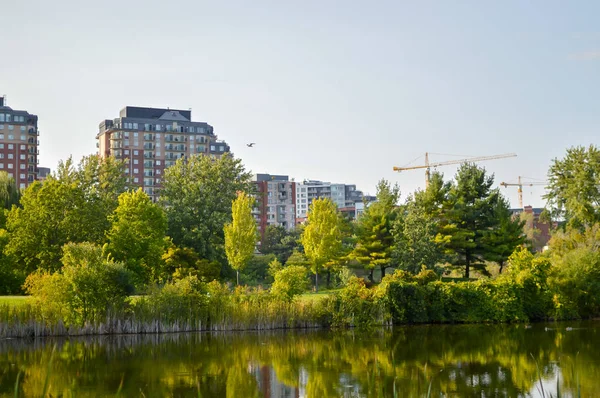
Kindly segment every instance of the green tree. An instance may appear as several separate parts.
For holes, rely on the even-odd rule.
[[[179,280],[189,276],[193,276],[207,282],[215,280],[219,278],[221,269],[221,264],[217,261],[212,261],[199,258],[198,254],[191,248],[183,248],[175,246],[171,243],[166,252],[162,255],[162,260],[164,264],[164,269],[162,273],[164,279],[168,280],[172,279]]]
[[[238,191],[250,192],[251,187],[250,183],[251,175],[245,171],[241,161],[228,154],[216,159],[202,155],[192,156],[188,159],[180,159],[172,166],[165,170],[161,192],[161,202],[166,212],[168,223],[168,234],[177,246],[193,248],[201,258],[220,261],[225,264],[224,239],[224,225],[231,220],[231,201],[235,199]]]
[[[394,225],[393,232],[395,245],[394,250],[394,255],[399,268],[414,274],[418,274],[424,265],[426,269],[436,270],[438,264],[444,262],[445,258],[444,249],[443,245],[436,241],[438,221],[434,215],[427,212],[420,202],[419,204],[418,194],[415,198],[409,198],[407,202],[403,207],[401,212]]]
[[[243,192],[239,192],[237,197],[232,203],[232,221],[224,226],[225,243],[225,250],[229,263],[236,272],[237,285],[239,285],[239,271],[243,269],[255,251],[257,239],[257,233],[256,222],[252,214],[252,207],[254,199],[247,195]]]
[[[436,240],[444,245],[451,257],[451,263],[457,267],[464,267],[464,277],[469,279],[472,266],[485,271],[484,259],[488,252],[488,248],[484,243],[483,237],[490,230],[497,228],[499,221],[495,218],[494,211],[500,198],[499,190],[491,188],[494,180],[493,176],[488,176],[485,169],[466,163],[459,168],[455,180],[448,193],[448,198],[443,204],[439,233]]]
[[[60,163],[56,172],[45,180],[43,184],[35,182],[24,191],[21,198],[21,207],[13,207],[7,215],[7,229],[10,234],[10,241],[6,248],[8,254],[14,255],[19,267],[28,272],[41,268],[49,270],[55,270],[61,267],[62,247],[69,242],[91,242],[102,245],[105,240],[105,234],[110,225],[107,217],[118,205],[117,197],[125,188],[123,184],[123,164],[111,158],[101,159],[91,156],[83,159],[77,168],[70,159]]]
[[[315,276],[315,288],[318,292],[318,274],[320,269],[327,263],[331,261],[340,254],[341,244],[341,236],[339,228],[339,220],[335,204],[330,200],[326,198],[320,198],[312,201],[308,214],[307,223],[301,236],[301,242],[304,247],[305,254],[311,263],[311,269]]]
[[[9,177],[8,173],[4,171],[0,171],[0,201],[4,210],[0,210],[0,228],[6,228],[6,223],[7,213],[12,207],[14,205],[18,206],[20,203],[21,194],[21,190],[16,186],[16,182],[13,178]]]
[[[387,180],[382,180],[378,183],[377,190],[377,201],[369,205],[359,219],[357,229],[358,241],[351,255],[351,257],[360,262],[365,268],[369,270],[369,280],[374,283],[373,272],[375,267],[379,267],[381,271],[381,277],[385,277],[385,270],[392,265],[393,260],[394,240],[392,233],[392,226],[397,215],[396,207],[401,192],[396,184],[393,188]]]
[[[568,149],[564,159],[554,159],[548,172],[548,181],[547,194],[543,197],[547,200],[554,219],[564,219],[569,225],[579,228],[592,225],[600,221],[600,151],[595,145],[590,145],[587,149],[581,146]]]
[[[107,234],[107,249],[116,261],[123,262],[136,276],[139,284],[144,284],[152,280],[157,280],[160,276],[161,258],[165,250],[165,235],[167,227],[166,217],[162,208],[152,202],[150,198],[140,187],[137,191],[123,193],[118,198],[119,205],[108,218],[111,223],[111,227]]]
[[[502,273],[504,265],[513,252],[520,246],[525,243],[525,236],[523,232],[524,222],[512,215],[508,201],[501,196],[494,205],[492,217],[496,224],[495,228],[490,229],[483,232],[482,241],[482,247],[484,250],[484,259],[495,262],[499,265],[499,273]]]
[[[272,254],[276,255],[280,262],[285,263],[294,250],[299,248],[300,244],[299,240],[300,236],[300,229],[297,228],[288,232],[283,226],[269,225],[266,229],[261,244],[261,253],[266,254]]]
[[[300,266],[288,266],[276,272],[274,276],[274,282],[271,288],[271,293],[280,298],[286,301],[292,301],[294,297],[304,292],[308,288],[309,282],[307,278],[307,268]]]

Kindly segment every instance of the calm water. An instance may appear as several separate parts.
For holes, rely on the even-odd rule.
[[[178,334],[158,336],[118,336],[80,339],[12,340],[0,341],[0,397],[12,397],[19,369],[23,369],[19,390],[22,396],[40,396],[48,371],[51,395],[64,397],[115,396],[122,381],[121,396],[132,397],[367,397],[425,397],[431,385],[431,396],[489,397],[502,396],[556,396],[558,387],[562,396],[571,396],[600,397],[600,322],[541,324],[528,328],[523,325],[437,326],[406,327],[362,333],[354,332],[333,333],[329,332],[196,334]],[[54,348],[53,361],[48,365]]]

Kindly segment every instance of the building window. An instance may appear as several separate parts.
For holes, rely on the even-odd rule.
[[[22,180],[26,178],[26,175],[24,174],[20,174],[20,179],[22,179]]]
[[[26,157],[25,154],[20,154],[20,158],[21,160],[25,160]]]
[[[127,155],[129,155],[129,150],[124,150],[124,154]]]
[[[216,150],[214,145],[211,145],[210,148],[211,151],[215,151]]]
[[[8,125],[8,130],[14,130],[14,126],[12,125]]]
[[[156,131],[162,131],[162,125],[158,124],[156,126]]]
[[[22,144],[21,146],[20,144],[20,149],[22,150],[26,150],[26,146]]]
[[[137,174],[139,171],[139,169],[135,168],[133,171],[134,174]]]
[[[6,116],[6,122],[11,122],[11,119],[12,115],[8,114],[4,115]]]
[[[136,132],[134,132],[133,135],[134,139],[136,137],[138,137],[138,133]],[[134,123],[134,125],[138,125],[136,124]],[[135,126],[134,128],[136,128]]]
[[[3,130],[4,128],[4,124],[0,124],[0,130]]]
[[[5,115],[2,113],[0,113],[0,122],[4,122],[5,120]]]
[[[20,169],[24,170],[26,166],[24,163],[21,163],[20,165]]]
[[[138,159],[134,159],[133,162],[133,164],[137,165],[138,163]]]
[[[20,126],[20,131],[23,132],[25,131],[25,126]]]
[[[136,177],[135,179],[134,177],[134,183],[138,183],[139,181],[140,180]]]
[[[219,149],[220,152],[224,152],[224,146],[220,146]]]
[[[11,163],[8,164],[8,169],[13,169],[13,166],[15,166]]]
[[[161,170],[159,169],[157,169],[155,173],[157,174],[155,175],[160,175],[161,174]]]
[[[13,159],[14,158],[14,154],[13,153],[9,153],[8,155],[8,159]]]
[[[0,149],[4,149],[4,143],[0,143]]]
[[[23,189],[24,189],[26,184],[24,183],[20,183],[20,188]]]
[[[14,149],[14,145],[12,144],[8,144],[8,149]]]
[[[0,163],[0,169],[4,169],[4,163]]]
[[[161,136],[161,135],[162,134],[159,133],[155,134],[155,138],[158,142],[160,140]]]
[[[139,154],[138,150],[134,150],[133,153],[134,156]]]
[[[133,123],[133,129],[138,129],[138,123]],[[137,133],[133,133],[136,135],[137,137]]]

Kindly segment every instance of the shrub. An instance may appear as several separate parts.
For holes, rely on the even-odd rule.
[[[122,263],[117,263],[103,257],[101,248],[90,243],[69,243],[63,247],[62,270],[52,274],[41,271],[32,274],[26,279],[25,288],[50,318],[62,318],[69,323],[79,324],[102,321],[109,313],[121,312],[124,308],[127,296],[133,292],[132,276]]]
[[[271,288],[271,293],[282,300],[288,301],[292,301],[295,296],[301,294],[308,288],[309,282],[307,278],[307,269],[301,266],[291,265],[293,266],[288,266],[276,272],[274,282]]]

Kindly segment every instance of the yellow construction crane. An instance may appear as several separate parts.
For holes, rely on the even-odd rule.
[[[506,187],[513,186],[517,186],[518,188],[518,196],[519,204],[520,208],[523,208],[523,186],[544,186],[548,183],[544,181],[540,181],[528,182],[523,183],[522,178],[527,178],[525,177],[518,176],[518,181],[517,183],[513,183],[501,182],[500,185]]]
[[[460,164],[468,162],[475,162],[498,159],[518,156],[514,153],[488,156],[472,157],[463,159],[440,162],[429,163],[429,153],[425,152],[425,164],[423,165],[407,167],[393,167],[393,170],[398,172],[403,171],[417,169],[426,169],[425,176],[426,174],[426,187],[428,187],[430,179],[430,167],[436,167],[450,165]]]

